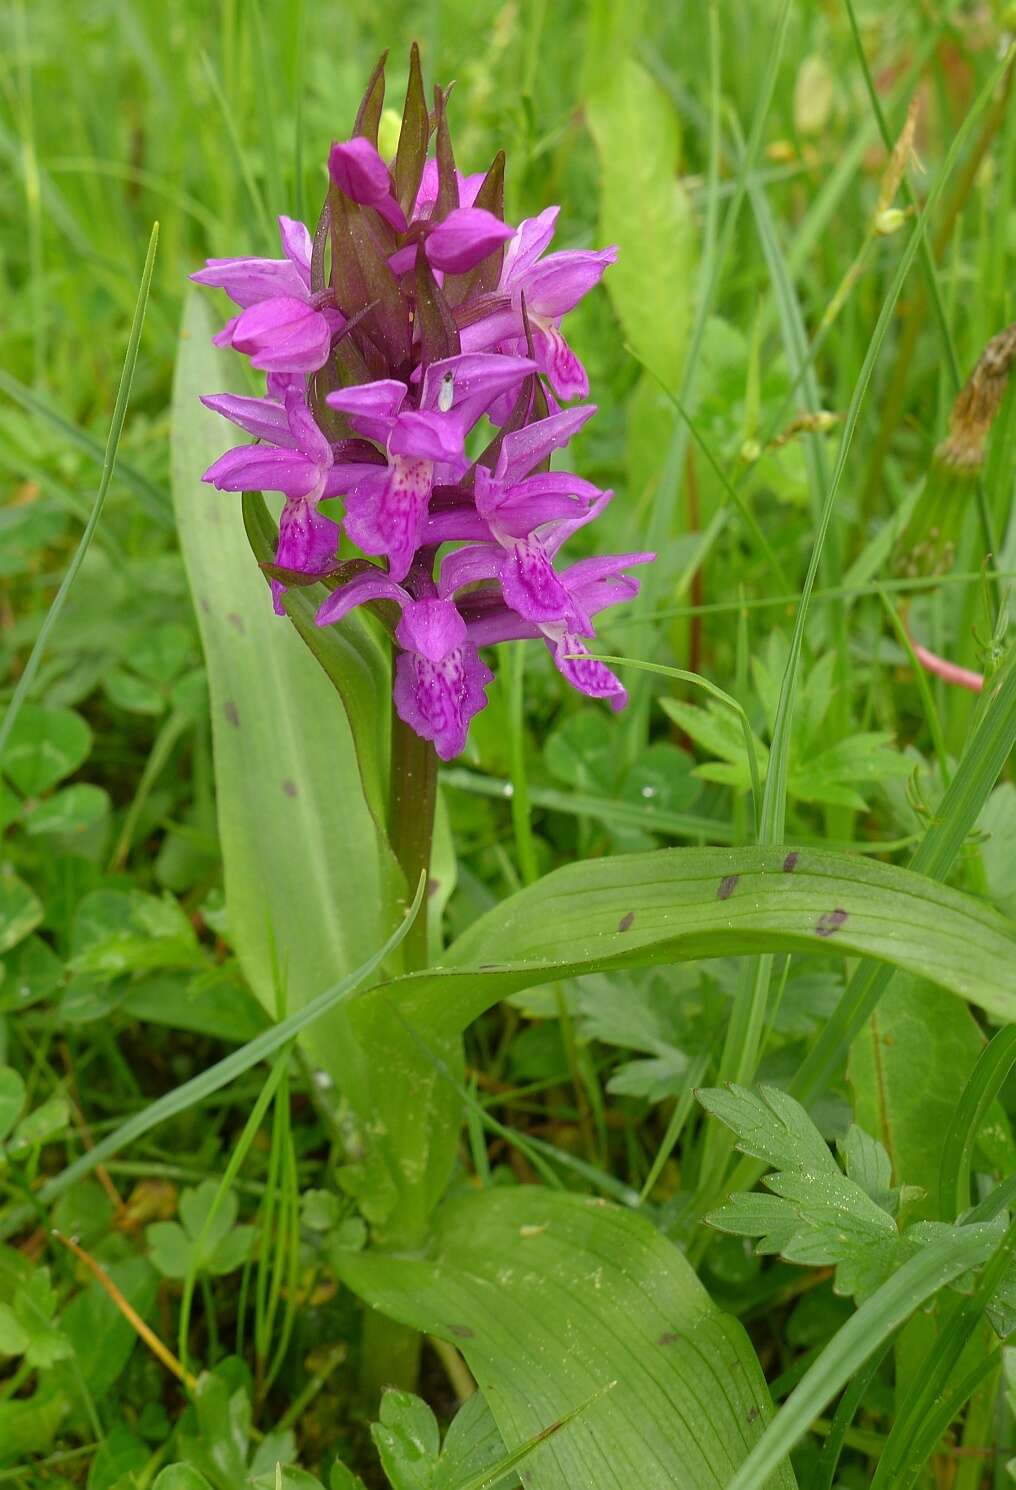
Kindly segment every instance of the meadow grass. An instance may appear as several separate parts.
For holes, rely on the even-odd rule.
[[[349,1116],[294,1036],[313,1019],[350,1001],[400,937],[287,1017],[287,968],[274,968],[278,1021],[270,1024],[239,972],[224,906],[213,748],[202,654],[170,498],[170,402],[187,278],[209,256],[275,253],[277,212],[316,220],[329,142],[346,134],[376,54],[390,48],[389,105],[398,107],[413,39],[433,80],[451,81],[459,168],[480,171],[505,147],[509,222],[562,203],[560,247],[620,243],[619,269],[568,324],[601,411],[575,442],[576,470],[617,495],[603,520],[604,549],[657,551],[639,599],[606,626],[598,647],[625,669],[632,705],[619,717],[567,698],[541,648],[508,656],[463,758],[443,770],[437,844],[447,941],[557,865],[668,845],[823,846],[907,866],[1016,916],[1016,788],[1004,779],[1016,727],[1008,595],[1016,564],[1013,488],[1016,396],[1002,378],[981,453],[961,476],[939,453],[957,397],[993,337],[1016,320],[1016,109],[1011,105],[1013,7],[913,0],[641,4],[467,0],[422,4],[171,0],[12,0],[0,21],[2,355],[0,565],[1,746],[26,757],[0,784],[6,878],[0,879],[0,1061],[16,1073],[0,1091],[0,1312],[0,1482],[145,1488],[242,1395],[253,1426],[234,1435],[243,1472],[287,1461],[349,1490],[340,1462],[380,1485],[360,1390],[358,1306],[338,1275],[366,1234],[343,1153]],[[746,1322],[776,1396],[790,1401],[731,1484],[761,1487],[791,1447],[801,1486],[873,1483],[888,1490],[1002,1486],[1014,1422],[1002,1351],[975,1352],[1015,1242],[999,1226],[1016,1159],[1010,1041],[988,1016],[882,963],[761,953],[664,969],[602,972],[513,994],[470,1028],[464,1075],[435,1048],[423,1050],[466,1121],[453,1192],[527,1182],[614,1199],[681,1245],[715,1299]],[[733,1190],[750,1191],[765,1164],[695,1103],[696,1088],[765,1080],[796,1095],[829,1140],[856,1122],[886,1146],[904,1215],[953,1223],[971,1199],[982,1208],[851,1312],[830,1275],[755,1256],[743,1240],[699,1224]],[[454,1345],[425,1352],[421,1391],[445,1423],[472,1381]],[[211,1384],[189,1401],[135,1341],[127,1307],[157,1332],[190,1387],[203,1367]],[[56,1229],[99,1261],[120,1300],[82,1308],[89,1272],[49,1234]],[[990,1257],[977,1287],[903,1323],[946,1282]],[[27,1348],[14,1294],[30,1289],[41,1325]],[[538,1443],[526,1440],[489,1460],[507,1475]],[[984,678],[982,695],[948,681],[949,664]],[[479,1460],[433,1483],[472,1484]],[[922,647],[948,665],[922,670]]]

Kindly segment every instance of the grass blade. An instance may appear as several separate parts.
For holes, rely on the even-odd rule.
[[[43,1186],[39,1196],[43,1204],[49,1204],[106,1159],[156,1126],[193,1106],[270,1056],[319,1018],[342,1002],[349,999],[405,938],[424,900],[425,880],[421,875],[421,881],[407,915],[381,948],[354,970],[297,1011],[230,1054],[208,1069],[136,1114]]]
[[[158,241],[159,226],[156,222],[152,228],[103,460],[102,472],[92,508],[74,554],[36,638],[33,648],[0,724],[0,757],[36,675],[50,634],[60,614],[96,530],[115,467],[117,451],[122,432],[135,369],[148,300]]]

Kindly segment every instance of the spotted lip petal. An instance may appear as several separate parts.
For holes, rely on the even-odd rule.
[[[393,698],[398,715],[423,738],[432,741],[440,759],[450,760],[464,749],[471,718],[486,706],[485,688],[494,675],[480,659],[475,647],[468,639],[464,622],[452,603],[438,598],[407,603],[395,637],[403,650],[397,660]]]
[[[395,456],[386,468],[360,482],[348,498],[346,528],[351,537],[366,554],[388,556],[391,577],[399,582],[409,573],[426,520],[433,475],[433,462],[412,457]]]
[[[280,517],[278,541],[276,551],[276,564],[283,568],[310,576],[325,574],[333,567],[336,559],[340,531],[338,525],[320,513],[313,501],[299,500],[287,500]],[[285,588],[279,581],[273,580],[271,589],[276,614],[285,614],[282,599]]]

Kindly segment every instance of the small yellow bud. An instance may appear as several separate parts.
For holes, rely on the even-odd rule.
[[[379,153],[384,160],[390,162],[396,154],[400,135],[402,122],[401,115],[395,110],[391,108],[385,108],[382,112],[379,123],[378,138],[378,147]]]
[[[754,439],[748,439],[743,442],[740,451],[740,457],[743,462],[747,464],[755,463],[760,457],[762,453],[762,448],[759,442]]]
[[[891,207],[879,212],[875,219],[874,230],[880,236],[890,236],[898,231],[903,225],[908,214],[902,209]]]

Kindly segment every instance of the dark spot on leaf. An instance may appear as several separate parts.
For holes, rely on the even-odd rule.
[[[432,877],[428,878],[427,887],[427,894],[430,898],[440,890],[440,881],[437,879]]]
[[[732,896],[740,878],[739,874],[732,874],[725,877],[721,882],[716,893],[718,899],[725,900]]]
[[[817,935],[824,937],[828,937],[834,934],[848,919],[848,912],[841,908],[836,908],[820,915],[815,928]]]
[[[753,1405],[749,1410],[746,1416],[746,1422],[749,1424],[753,1423],[759,1416],[759,1409],[757,1406]]]
[[[786,855],[782,866],[785,873],[792,873],[796,867],[799,857],[798,852],[792,851]]]
[[[242,617],[238,613],[230,612],[227,617],[229,622],[240,635],[245,634],[245,623]]]
[[[672,1331],[665,1331],[659,1337],[657,1342],[659,1346],[665,1346],[679,1342],[681,1337],[678,1332]]]
[[[206,614],[210,614],[211,608],[208,601],[205,597],[201,597],[200,602],[199,601],[201,611]]]
[[[475,1331],[470,1327],[464,1324],[449,1324],[447,1327],[450,1333],[458,1338],[469,1339],[474,1337]]]
[[[227,700],[224,706],[224,713],[227,721],[235,727],[239,727],[240,721],[238,711],[235,703],[231,700]]]
[[[491,972],[500,970],[498,964],[478,964],[478,970],[482,972]]]
[[[618,932],[621,933],[627,932],[631,927],[635,918],[635,914],[633,911],[625,914],[618,923]]]
[[[285,795],[291,798],[295,798],[298,794],[298,790],[296,785],[291,779],[284,779],[282,783],[282,789]]]

